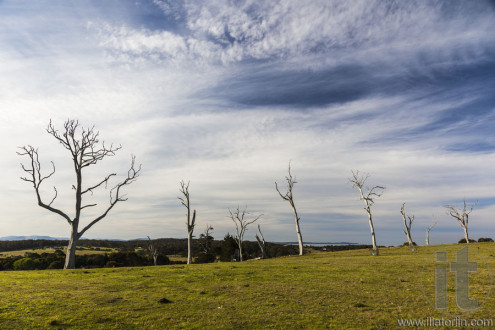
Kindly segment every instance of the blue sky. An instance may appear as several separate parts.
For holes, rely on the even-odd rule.
[[[296,241],[291,207],[277,195],[273,182],[283,183],[289,161],[298,180],[293,193],[300,214],[302,235],[305,241],[331,241],[370,242],[367,218],[357,193],[347,181],[352,169],[370,173],[369,185],[386,185],[387,189],[373,207],[378,245],[390,245],[405,242],[399,208],[406,201],[406,213],[416,215],[412,231],[413,239],[423,245],[426,228],[434,221],[439,222],[430,235],[432,244],[454,242],[463,237],[460,226],[446,215],[444,205],[481,200],[471,215],[470,230],[472,238],[495,237],[495,175],[493,168],[495,157],[495,6],[493,1],[206,1],[0,1],[0,106],[3,116],[0,126],[1,169],[0,236],[37,234],[65,237],[70,233],[65,220],[36,206],[33,188],[20,180],[22,158],[16,155],[17,147],[28,144],[37,145],[45,169],[53,159],[58,169],[54,178],[44,186],[45,199],[50,199],[53,185],[60,191],[55,205],[71,213],[73,206],[71,186],[74,182],[66,152],[44,131],[51,118],[59,128],[67,118],[77,118],[84,126],[95,125],[104,141],[122,144],[123,148],[115,157],[103,161],[86,174],[88,185],[114,171],[124,176],[132,153],[143,166],[141,178],[127,189],[129,200],[118,205],[109,216],[86,233],[87,238],[186,237],[184,209],[178,200],[180,180],[190,181],[191,202],[198,213],[197,235],[210,223],[217,239],[234,230],[227,209],[246,204],[251,212],[264,214],[261,224],[268,241]],[[92,196],[102,210],[106,206],[108,190]],[[95,207],[86,213],[83,223],[99,212]],[[253,239],[254,227],[245,236]]]

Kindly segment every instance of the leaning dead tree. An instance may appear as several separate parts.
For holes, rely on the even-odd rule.
[[[195,225],[196,214],[196,210],[194,210],[191,219],[190,197],[188,189],[189,187],[189,181],[186,185],[184,181],[180,182],[181,187],[180,191],[184,196],[184,198],[178,197],[182,204],[186,207],[187,211],[186,217],[186,222],[188,237],[188,253],[187,264],[192,264],[192,241],[193,233]]]
[[[411,232],[410,234],[412,224],[414,220],[414,214],[412,217],[405,214],[405,209],[404,211],[405,205],[405,201],[402,205],[400,212],[402,216],[405,229],[403,231],[406,236],[408,240],[409,247],[413,247],[413,241],[411,237]]]
[[[148,245],[148,249],[150,252],[152,256],[154,264],[154,266],[157,266],[158,250],[154,244],[153,243],[150,237],[148,235],[148,241],[149,239]]]
[[[448,210],[447,211],[446,213],[458,221],[461,227],[464,231],[464,236],[467,244],[468,242],[469,244],[468,228],[469,218],[470,213],[471,213],[478,202],[477,201],[473,204],[471,206],[468,212],[467,207],[467,205],[466,200],[464,200],[462,209],[452,205],[447,205],[444,207]]]
[[[429,233],[432,228],[438,223],[436,222],[433,223],[427,228],[426,233],[426,244],[428,247],[429,243]]]
[[[265,239],[264,238],[260,228],[260,226],[258,223],[258,231],[260,235],[256,234],[255,237],[260,247],[262,254],[261,258],[264,259],[266,259],[267,258],[266,247]],[[261,239],[260,237],[261,235]]]
[[[294,202],[293,197],[293,192],[292,192],[294,184],[298,182],[292,177],[291,170],[290,161],[289,163],[288,172],[288,176],[286,176],[287,186],[287,190],[285,194],[282,194],[279,189],[276,181],[275,183],[276,189],[282,199],[287,200],[293,209],[296,227],[296,231],[298,240],[299,250],[299,255],[304,255],[304,249],[302,236],[299,223],[300,219],[297,212]]]
[[[112,143],[109,147],[99,140],[99,132],[94,130],[94,126],[89,128],[82,128],[77,120],[67,120],[64,124],[64,128],[62,132],[57,131],[50,120],[46,131],[51,135],[70,153],[74,168],[76,181],[72,187],[75,191],[75,208],[73,217],[53,205],[58,195],[57,187],[54,187],[54,196],[49,202],[45,202],[41,195],[41,184],[55,174],[55,166],[52,161],[52,171],[46,175],[41,174],[41,163],[39,159],[38,149],[31,146],[20,147],[21,151],[16,154],[29,157],[29,165],[20,164],[27,176],[20,178],[33,185],[39,206],[64,218],[71,228],[71,233],[65,259],[64,269],[75,269],[75,253],[78,240],[82,237],[85,232],[98,222],[105,218],[111,209],[119,202],[128,200],[122,193],[121,189],[135,181],[139,176],[141,165],[135,169],[135,156],[132,156],[130,168],[125,179],[113,186],[109,194],[109,204],[101,214],[95,217],[91,217],[89,223],[80,230],[79,228],[83,210],[98,205],[94,203],[82,204],[84,200],[98,188],[103,186],[107,188],[110,178],[117,175],[113,172],[94,185],[83,185],[83,170],[109,156],[113,156],[122,146],[114,147]]]
[[[259,215],[251,219],[246,219],[245,217],[250,214],[246,210],[247,206],[241,211],[239,206],[233,211],[229,210],[229,217],[234,223],[236,227],[236,235],[235,239],[238,245],[240,257],[240,261],[243,261],[243,257],[242,248],[243,239],[247,226],[255,222],[261,218],[262,214]]]
[[[365,186],[365,181],[369,178],[370,174],[360,175],[358,170],[357,172],[352,171],[352,178],[347,179],[353,186],[359,190],[360,194],[360,199],[364,202],[365,206],[364,208],[366,211],[368,216],[372,239],[373,251],[375,255],[378,253],[374,228],[373,223],[371,208],[375,201],[375,198],[380,197],[385,189],[385,186],[374,186],[371,188]],[[363,190],[366,189],[366,191]]]

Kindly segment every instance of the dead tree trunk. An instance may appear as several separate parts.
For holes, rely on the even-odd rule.
[[[296,226],[296,232],[298,241],[299,249],[299,255],[304,255],[304,248],[302,236],[299,223],[300,219],[297,212],[293,198],[292,190],[294,185],[297,181],[292,177],[290,164],[289,162],[288,176],[286,176],[287,186],[287,192],[283,195],[280,191],[278,187],[277,182],[275,182],[276,189],[282,199],[288,201],[291,206],[294,213],[295,222]]]
[[[189,181],[186,186],[185,181],[180,182],[181,187],[180,191],[184,196],[184,198],[178,197],[182,204],[186,207],[187,211],[186,215],[187,219],[186,223],[188,236],[188,251],[187,264],[192,264],[192,243],[193,233],[195,225],[196,214],[196,210],[194,210],[192,216],[191,220],[190,203],[190,197],[188,189],[189,187]]]
[[[261,258],[264,259],[268,258],[267,257],[265,240],[261,231],[260,226],[258,223],[258,230],[261,237],[261,239],[256,233],[255,237],[260,247],[262,254]]]
[[[258,215],[258,216],[251,220],[245,219],[245,216],[249,214],[247,211],[246,213],[247,205],[243,211],[240,210],[239,205],[233,213],[229,208],[229,218],[235,223],[236,229],[236,235],[235,239],[238,245],[240,257],[239,256],[240,261],[243,261],[242,247],[243,239],[246,230],[248,225],[255,222],[261,218],[262,214]]]
[[[403,231],[407,238],[409,247],[413,247],[413,241],[411,237],[411,232],[410,234],[412,224],[414,220],[414,214],[411,219],[411,217],[406,215],[405,213],[404,206],[405,208],[405,203],[403,203],[400,211],[403,219],[403,221],[405,228]]]
[[[69,241],[67,248],[65,261],[64,264],[64,269],[75,269],[75,262],[76,250],[77,244],[79,239],[77,230],[78,224],[79,223],[73,223],[71,227],[71,233]]]
[[[154,266],[157,266],[158,250],[154,245],[150,237],[148,236],[149,243],[148,245],[148,249],[150,252],[152,256],[153,260]]]
[[[363,192],[365,182],[369,178],[369,174],[364,175],[360,176],[358,171],[352,171],[353,177],[349,178],[349,182],[353,184],[353,187],[355,187],[359,190],[360,194],[360,199],[364,202],[365,206],[364,208],[366,211],[368,216],[370,229],[371,231],[372,243],[374,255],[378,255],[378,252],[372,216],[371,207],[374,203],[374,199],[382,195],[385,188],[384,186],[375,186],[371,188],[366,187],[367,193]]]
[[[426,233],[426,244],[428,247],[429,243],[429,233],[431,229],[435,226],[437,222],[434,223],[427,228]]]
[[[456,207],[452,205],[446,205],[445,208],[447,208],[447,214],[449,215],[458,221],[464,232],[464,236],[467,244],[469,244],[468,226],[469,220],[469,216],[478,202],[477,201],[471,206],[469,211],[467,211],[467,207],[466,200],[464,200],[463,207],[462,209]]]
[[[104,218],[117,203],[126,200],[125,195],[121,196],[121,188],[134,182],[139,176],[141,165],[135,170],[135,157],[132,156],[131,165],[126,178],[121,182],[115,185],[110,191],[110,204],[102,214],[93,218],[83,229],[79,231],[82,209],[97,206],[96,202],[84,205],[82,201],[88,192],[92,195],[93,191],[104,184],[106,188],[110,178],[117,175],[114,173],[110,174],[96,184],[83,188],[83,169],[98,162],[108,156],[112,156],[122,147],[106,146],[98,140],[99,132],[94,131],[94,127],[81,129],[77,120],[67,120],[64,124],[64,129],[62,133],[56,130],[50,121],[47,130],[64,148],[70,152],[77,182],[72,187],[75,191],[75,213],[73,219],[64,211],[52,206],[58,195],[58,191],[54,186],[54,196],[49,203],[42,201],[40,185],[55,173],[55,166],[52,161],[52,172],[44,177],[41,173],[41,165],[37,149],[29,145],[19,148],[23,151],[16,153],[22,156],[27,155],[30,160],[29,166],[20,165],[27,175],[21,179],[32,184],[37,198],[38,205],[62,217],[71,227],[71,233],[65,259],[64,269],[75,269],[75,252],[78,241],[88,229]]]

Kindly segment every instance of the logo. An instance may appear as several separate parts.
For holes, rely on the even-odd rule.
[[[423,267],[421,275],[421,284],[423,293],[429,303],[437,310],[448,316],[463,316],[472,313],[481,307],[489,296],[492,283],[492,275],[489,267],[484,258],[474,249],[463,246],[454,245],[442,248],[434,252],[426,261]]]

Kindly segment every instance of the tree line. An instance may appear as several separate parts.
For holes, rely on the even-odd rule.
[[[127,175],[110,189],[108,204],[102,213],[91,218],[88,224],[81,229],[80,226],[83,210],[96,206],[96,203],[85,203],[86,197],[93,194],[96,189],[108,186],[110,180],[117,173],[111,173],[89,185],[83,184],[83,171],[88,167],[96,164],[104,158],[114,156],[121,146],[109,145],[99,139],[99,132],[94,130],[94,126],[87,128],[81,127],[78,121],[69,119],[64,124],[63,131],[57,131],[50,119],[46,132],[51,135],[69,152],[74,168],[76,181],[72,188],[75,194],[75,212],[72,218],[67,213],[53,205],[58,196],[57,188],[53,186],[53,194],[49,202],[42,196],[40,187],[44,181],[53,176],[56,170],[55,164],[51,161],[52,169],[48,174],[42,173],[38,150],[31,145],[23,146],[17,155],[29,157],[28,165],[20,164],[26,176],[20,178],[33,186],[39,206],[62,217],[71,227],[70,237],[67,246],[64,264],[64,269],[75,268],[75,252],[83,234],[104,218],[114,208],[116,204],[128,200],[122,189],[134,182],[140,177],[141,165],[137,166],[135,162],[135,156],[131,155],[131,162]],[[378,249],[374,227],[372,209],[376,199],[381,197],[386,188],[380,185],[370,187],[365,186],[370,174],[362,174],[358,171],[352,171],[352,177],[348,179],[354,188],[357,188],[368,218],[372,244],[372,255],[378,255]],[[239,260],[244,260],[243,245],[244,237],[247,227],[260,219],[263,214],[251,215],[246,206],[243,210],[238,206],[233,210],[229,209],[228,217],[232,220],[235,226],[234,240],[237,246]],[[192,244],[197,215],[196,210],[191,208],[191,198],[189,190],[189,183],[182,180],[180,184],[180,202],[186,209],[187,249],[187,264],[193,263],[193,249]],[[299,256],[304,254],[304,245],[300,225],[300,219],[295,204],[293,193],[294,186],[297,182],[291,171],[290,161],[286,178],[287,187],[285,192],[281,192],[276,181],[275,189],[281,198],[289,203],[294,214]],[[458,221],[464,231],[465,241],[469,244],[468,230],[469,216],[477,203],[470,206],[464,200],[464,207],[460,208],[453,205],[446,205],[447,214]],[[411,247],[414,243],[411,236],[411,228],[415,217],[405,214],[405,201],[400,210],[404,226],[404,232]],[[269,255],[266,251],[266,243],[258,223],[258,231],[260,235],[256,234],[256,238],[263,259]],[[209,231],[214,229],[207,224],[207,231],[200,236],[206,245],[196,258],[204,258],[208,253]],[[152,255],[158,253],[150,238],[148,249]],[[427,228],[427,234],[426,243],[429,244],[429,234],[435,223]]]
[[[173,255],[186,258],[188,254],[187,243],[186,239],[163,238],[149,241],[143,240],[121,241],[95,240],[80,240],[77,251],[91,250],[95,253],[88,254],[78,254],[76,259],[75,268],[127,267],[175,264],[184,264],[188,261],[170,261],[168,256]],[[65,256],[62,246],[66,245],[69,241],[57,240],[23,240],[19,241],[0,241],[0,270],[58,269],[64,268]],[[195,263],[208,263],[218,260],[227,262],[238,261],[240,257],[237,242],[233,235],[227,234],[223,240],[210,240],[206,246],[204,238],[192,240],[192,252],[196,255]],[[272,243],[266,243],[266,251],[267,257],[278,257],[297,254],[297,246]],[[243,259],[253,259],[259,257],[259,248],[257,242],[246,240],[242,254]],[[1,257],[1,252],[24,250],[33,249],[33,252],[27,251],[23,256],[15,256]],[[44,252],[40,253],[34,251],[49,248],[56,249],[53,253]],[[150,243],[156,248],[156,258],[148,249]],[[358,248],[356,245],[348,247],[338,247],[342,249]]]

